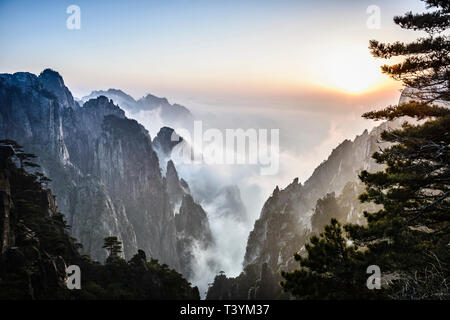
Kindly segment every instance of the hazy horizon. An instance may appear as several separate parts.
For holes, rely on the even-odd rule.
[[[303,1],[280,1],[275,3],[268,1],[231,1],[224,3],[204,1],[174,1],[162,3],[155,1],[79,1],[75,4],[81,8],[81,25],[79,30],[66,29],[66,8],[73,3],[68,1],[47,1],[37,2],[21,0],[15,1],[1,0],[0,5],[0,41],[3,49],[0,55],[0,71],[5,72],[27,71],[38,73],[48,67],[59,71],[64,77],[75,96],[80,97],[96,89],[121,88],[137,99],[149,91],[159,96],[166,96],[185,104],[194,98],[205,104],[224,100],[232,94],[241,100],[253,100],[258,97],[293,100],[309,92],[360,94],[386,89],[393,82],[379,72],[379,66],[385,62],[372,58],[367,48],[369,39],[388,41],[400,39],[409,40],[415,37],[414,33],[402,30],[392,22],[392,17],[410,10],[423,10],[424,6],[419,0],[387,1],[342,1],[338,3],[331,1],[318,1],[314,3]],[[368,29],[367,24],[370,15],[366,10],[372,4],[380,8],[380,29]]]

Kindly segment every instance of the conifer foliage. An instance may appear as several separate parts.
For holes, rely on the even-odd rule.
[[[146,254],[141,250],[128,261],[120,257],[122,245],[116,236],[106,237],[104,248],[109,251],[110,255],[104,264],[94,261],[87,255],[82,255],[78,251],[83,246],[67,234],[70,227],[64,219],[63,214],[57,211],[55,198],[44,184],[50,181],[43,173],[37,172],[38,165],[30,161],[37,156],[24,153],[22,147],[12,140],[0,140],[0,240],[0,300],[36,300],[53,299],[64,300],[85,299],[89,300],[104,299],[200,299],[197,287],[192,288],[191,284],[179,273],[154,259],[147,260]],[[66,286],[67,274],[66,266],[75,265],[81,269],[81,288],[71,290]]]

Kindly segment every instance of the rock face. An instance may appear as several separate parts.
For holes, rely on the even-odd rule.
[[[59,212],[54,197],[50,191],[42,185],[42,176],[29,173],[16,166],[17,155],[8,143],[2,142],[0,146],[0,194],[3,200],[0,204],[0,244],[0,300],[45,299],[66,299],[70,300],[83,299],[199,299],[198,287],[193,287],[178,273],[152,259],[148,261],[145,252],[140,250],[128,262],[116,256],[110,256],[106,264],[102,265],[78,253],[79,243],[65,232],[68,226]],[[79,290],[69,290],[66,285],[66,268],[70,265],[76,265],[81,271],[81,281]]]
[[[167,163],[166,176],[166,188],[170,203],[174,209],[174,214],[178,214],[180,211],[180,207],[183,199],[185,195],[190,195],[189,185],[183,180],[179,178],[178,174],[172,161],[170,159]]]
[[[167,127],[162,127],[153,141],[153,145],[155,149],[159,151],[159,154],[166,158],[170,158],[171,154],[174,147],[183,142],[183,138],[176,134],[175,130],[171,128]]]
[[[64,287],[66,260],[78,255],[75,245],[64,233],[63,222],[57,208],[55,199],[48,189],[38,187],[34,179],[21,173],[9,160],[14,153],[12,147],[0,146],[0,191],[1,195],[0,212],[0,263],[0,299],[32,299],[50,297],[60,299],[64,297]],[[32,208],[27,197],[32,199]],[[47,245],[51,245],[50,250],[46,250]],[[41,232],[45,227],[45,233]],[[60,241],[55,241],[58,237]]]
[[[11,190],[9,180],[8,172],[5,170],[7,165],[6,161],[15,153],[11,148],[1,147],[0,150],[0,254],[5,253],[14,243],[14,236],[11,232],[11,211],[13,207],[11,195]]]
[[[195,202],[191,194],[189,186],[186,181],[180,179],[172,161],[170,159],[167,163],[166,175],[165,180],[167,193],[170,205],[173,210],[175,217],[175,222],[177,238],[177,252],[180,259],[180,270],[186,277],[191,278],[194,274],[193,266],[194,268],[195,251],[199,250],[203,251],[213,246],[214,242],[209,223],[207,213],[203,210],[202,206]]]
[[[285,243],[290,242],[290,238],[295,235],[301,235],[311,229],[311,219],[318,200],[330,193],[334,197],[333,193],[337,195],[341,194],[348,182],[359,183],[358,173],[362,170],[377,171],[383,168],[370,157],[374,152],[386,146],[378,142],[381,132],[389,128],[398,127],[400,122],[392,122],[383,124],[375,128],[371,132],[365,131],[353,141],[346,140],[333,150],[329,158],[316,168],[312,175],[303,185],[296,179],[282,191],[277,187],[274,191],[272,196],[268,199],[263,207],[260,217],[256,222],[253,230],[250,234],[244,261],[244,265],[267,262],[267,260],[276,261],[281,265],[288,260],[282,257],[266,257],[265,247],[268,242],[273,246],[274,239],[268,237],[269,231],[274,228],[269,222],[273,215],[281,215],[286,214],[291,215],[289,228],[293,229],[291,234],[282,230],[275,231],[275,233],[287,238],[276,241],[278,248],[275,252],[280,252]],[[272,267],[276,267],[276,264],[268,264]],[[352,219],[359,220],[355,215]],[[362,211],[357,214],[362,215]],[[296,251],[289,253],[292,255]]]
[[[191,150],[191,148],[187,142],[180,136],[176,133],[174,129],[167,127],[162,127],[158,132],[152,142],[153,148],[157,152],[160,162],[161,168],[166,168],[166,163],[172,159],[172,153],[178,154],[178,153],[182,154]]]
[[[125,118],[125,112],[104,95],[87,101],[81,106],[75,101],[58,73],[51,70],[46,70],[38,77],[30,73],[0,74],[0,138],[12,139],[24,146],[25,150],[39,156],[39,163],[47,176],[52,180],[50,186],[58,200],[59,206],[72,228],[72,235],[78,238],[84,247],[84,252],[101,261],[106,258],[106,251],[102,249],[103,239],[107,236],[116,236],[123,242],[125,258],[129,258],[141,249],[151,256],[179,270],[186,261],[179,255],[177,227],[174,214],[176,205],[190,190],[183,180],[178,183],[182,191],[178,192],[173,179],[178,180],[176,170],[172,163],[167,179],[162,175],[159,160],[147,131],[138,122]],[[199,208],[187,202],[183,208],[183,214],[189,222],[192,208],[193,220],[197,219]],[[211,232],[205,227],[205,233]]]
[[[49,69],[45,69],[39,76],[39,80],[45,90],[49,91],[51,94],[55,95],[58,101],[62,107],[67,108],[75,108],[79,105],[75,102],[71,93],[67,87],[66,87],[62,78],[58,73]]]
[[[184,195],[178,214],[175,217],[176,228],[178,237],[177,247],[179,256],[180,256],[183,274],[190,278],[194,275],[193,262],[195,258],[195,251],[198,250],[203,251],[214,245],[213,237],[211,233],[208,219],[206,213],[199,204],[195,203],[191,195]],[[212,260],[211,263],[215,263]]]
[[[249,236],[244,261],[244,266],[255,264],[262,266],[265,262],[275,273],[280,264],[284,264],[290,257],[292,252],[296,252],[296,248],[304,241],[307,234],[308,226],[308,216],[300,216],[298,212],[303,212],[309,214],[310,207],[307,198],[304,193],[304,187],[295,179],[286,189],[281,190],[277,187],[270,198],[266,202],[263,207],[260,218],[256,221],[254,227]]]

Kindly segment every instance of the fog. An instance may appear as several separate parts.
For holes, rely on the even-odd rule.
[[[276,186],[283,188],[297,177],[303,184],[318,165],[328,157],[333,149],[346,139],[353,139],[365,129],[371,129],[375,123],[360,117],[364,112],[386,106],[390,103],[396,103],[399,95],[395,90],[384,94],[369,94],[362,96],[347,96],[335,93],[299,97],[303,100],[273,100],[238,102],[230,100],[210,101],[206,103],[195,100],[185,99],[183,104],[193,112],[196,119],[202,121],[203,131],[213,128],[224,133],[228,129],[279,129],[279,171],[273,175],[261,175],[261,165],[239,164],[225,164],[187,163],[174,153],[172,157],[180,177],[187,181],[196,201],[200,203],[207,213],[215,242],[215,246],[203,251],[198,245],[192,248],[195,259],[194,275],[190,281],[199,287],[200,293],[204,298],[209,283],[213,282],[214,276],[220,271],[224,271],[226,275],[234,277],[240,274],[248,237],[265,201],[271,194]],[[244,217],[237,217],[229,212],[231,208],[224,214],[223,188],[234,185],[238,187],[245,208]],[[153,138],[164,123],[156,111],[144,111],[131,115],[148,129]],[[198,149],[191,137],[183,137],[194,149]]]

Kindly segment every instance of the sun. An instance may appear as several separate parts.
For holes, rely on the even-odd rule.
[[[328,79],[330,85],[335,88],[351,93],[362,93],[371,89],[381,82],[382,79],[379,67],[377,64],[360,56],[356,55],[352,56],[341,57],[336,60],[337,63],[332,66],[330,72]]]
[[[325,86],[332,90],[342,91],[351,94],[361,94],[375,89],[381,85],[384,81],[383,75],[381,74],[380,67],[381,63],[373,58],[367,50],[363,51],[359,50],[351,50],[347,49],[344,51],[339,51],[331,52],[321,57],[323,62],[322,66],[319,71],[319,81],[321,86]]]

